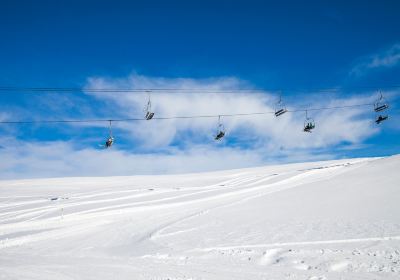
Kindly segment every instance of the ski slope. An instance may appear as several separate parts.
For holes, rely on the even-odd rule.
[[[68,178],[0,181],[0,279],[186,279],[400,279],[400,156],[385,158],[354,159],[273,166],[198,174],[92,178]]]

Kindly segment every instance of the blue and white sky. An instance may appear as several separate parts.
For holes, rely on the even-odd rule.
[[[114,123],[115,146],[107,151],[98,147],[107,138],[108,128],[106,123],[65,124],[0,124],[0,179],[17,178],[182,173],[246,167],[278,163],[358,157],[386,156],[400,153],[400,80],[400,1],[100,1],[0,1],[0,87],[105,88],[153,88],[202,89],[197,92],[187,90],[152,93],[153,107],[158,117],[242,113],[272,111],[281,90],[288,109],[350,105],[373,102],[378,96],[377,89],[381,89],[390,105],[390,120],[378,126],[373,123],[375,116],[371,106],[344,110],[311,112],[316,124],[315,132],[308,134],[302,132],[304,113],[288,113],[276,119],[273,115],[222,118],[228,134],[220,144],[213,141],[218,119],[163,120]],[[146,94],[117,92],[95,93],[84,91],[71,92],[31,93],[20,91],[2,91],[0,95],[0,121],[59,119],[128,118],[142,117],[147,98]],[[256,93],[244,92],[240,89],[257,89]],[[326,92],[318,89],[339,89]]]

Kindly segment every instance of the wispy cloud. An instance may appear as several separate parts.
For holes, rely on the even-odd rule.
[[[302,112],[294,114],[285,114],[277,119],[273,114],[244,117],[226,117],[222,119],[230,137],[253,139],[253,146],[265,145],[271,150],[284,146],[288,148],[315,148],[338,144],[344,141],[357,143],[377,132],[365,114],[371,108],[357,108],[338,112],[326,111],[318,111],[310,113],[317,123],[318,128],[310,141],[310,136],[303,133],[302,129],[305,116]],[[203,115],[234,114],[257,112],[273,112],[277,96],[267,92],[252,94],[235,91],[241,83],[239,80],[230,78],[226,79],[201,80],[187,79],[162,79],[133,75],[125,79],[107,80],[100,78],[93,78],[89,80],[88,87],[99,88],[118,88],[122,87],[137,88],[194,88],[208,90],[225,90],[229,88],[229,92],[219,93],[205,93],[181,92],[177,93],[161,92],[153,96],[153,105],[157,116],[180,116]],[[162,146],[167,146],[175,142],[185,141],[190,144],[197,141],[204,143],[204,140],[211,139],[216,128],[217,119],[198,119],[141,122],[134,125],[130,124],[119,124],[118,126],[132,135],[143,145],[151,149]],[[115,106],[126,117],[139,116],[143,115],[143,107],[146,102],[146,95],[136,94],[94,93],[95,97]],[[318,107],[348,105],[367,103],[366,98],[358,97],[344,100],[331,98],[315,99],[307,106]],[[303,107],[306,105],[300,100],[297,104],[288,104],[288,109]],[[188,134],[192,137],[185,138]]]
[[[53,142],[29,142],[8,138],[2,138],[0,142],[7,142],[11,144],[0,149],[0,178],[4,179],[9,178],[59,177],[74,176],[99,176],[145,174],[162,174],[205,171],[253,166],[263,163],[261,155],[248,150],[225,147],[220,148],[198,145],[183,150],[172,148],[166,153],[133,153],[116,148],[105,151],[91,148],[82,149],[76,148],[72,142],[61,141]]]
[[[302,131],[305,116],[304,112],[288,113],[277,118],[272,114],[254,116],[224,117],[223,121],[227,131],[226,139],[219,144],[212,140],[216,132],[217,118],[139,121],[114,123],[116,144],[111,150],[96,149],[97,143],[103,141],[96,137],[81,141],[78,136],[84,129],[86,137],[95,137],[99,124],[72,125],[67,127],[70,135],[76,134],[73,139],[61,141],[32,141],[3,136],[0,143],[9,143],[0,150],[0,178],[79,176],[95,176],[174,173],[217,170],[246,167],[272,163],[332,159],[336,158],[335,149],[341,145],[357,145],[380,131],[370,119],[370,108],[359,107],[350,110],[332,111],[313,111],[309,114],[316,122],[315,132],[309,134]],[[191,79],[170,79],[131,75],[124,78],[113,79],[100,77],[90,78],[86,87],[97,88],[170,88],[180,89],[195,88],[201,91],[162,92],[152,95],[153,108],[157,116],[171,117],[178,116],[229,114],[273,111],[278,96],[268,92],[256,93],[245,93],[237,89],[252,86],[237,78]],[[79,110],[78,118],[92,117],[93,111],[103,112],[113,112],[113,116],[128,118],[143,118],[143,108],[147,101],[147,95],[138,93],[103,92],[101,93],[87,93],[86,101],[74,98],[73,106],[93,104],[93,108],[85,111]],[[313,98],[309,97],[286,105],[288,109],[311,107],[315,108],[322,107],[370,103],[369,97],[337,98]],[[229,91],[222,93],[211,92],[221,90]],[[61,117],[68,113],[61,110]]]
[[[365,74],[371,70],[376,69],[389,68],[394,67],[398,65],[400,61],[400,43],[396,43],[390,47],[379,52],[360,59],[356,64],[350,71],[350,75],[360,76]]]

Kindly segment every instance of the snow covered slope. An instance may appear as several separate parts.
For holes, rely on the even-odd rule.
[[[357,159],[275,166],[199,174],[94,178],[72,178],[0,181],[0,279],[237,279],[400,279],[400,156],[387,158]]]

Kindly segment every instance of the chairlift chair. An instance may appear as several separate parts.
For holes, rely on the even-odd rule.
[[[217,133],[214,139],[217,141],[220,141],[225,135],[225,130],[224,126],[221,122],[221,118],[219,115],[218,120],[218,122]]]
[[[388,109],[389,107],[388,103],[386,102],[382,94],[383,93],[380,93],[380,97],[374,104],[374,111],[377,112],[378,112]]]
[[[280,95],[279,101],[276,103],[275,110],[275,116],[277,117],[281,115],[282,115],[287,112],[287,110],[283,102],[282,103],[282,99]]]
[[[151,101],[150,92],[148,96],[148,100],[145,110],[146,111],[145,118],[147,120],[151,120],[154,116],[154,112],[151,111]]]
[[[306,118],[304,122],[304,127],[303,131],[306,132],[307,132],[311,133],[312,131],[315,127],[315,123],[313,119],[308,117],[308,114],[306,109]]]
[[[287,112],[288,111],[284,108],[280,109],[275,111],[275,116],[277,117]]]
[[[376,117],[376,121],[375,119],[376,124],[379,124],[384,121],[388,119],[388,115],[380,115]]]
[[[113,145],[114,141],[114,139],[112,133],[112,122],[110,119],[109,124],[109,136],[106,142],[105,143],[105,148],[109,148]]]
[[[113,144],[114,142],[114,138],[113,137],[109,137],[106,142],[105,145],[106,148],[110,148]]]
[[[145,115],[146,120],[151,120],[154,116],[154,112],[146,112],[146,117]]]
[[[312,120],[311,122],[305,122],[304,127],[304,132],[309,132],[309,133],[313,132],[311,130],[315,128],[315,124]]]
[[[223,131],[219,131],[217,135],[215,136],[215,140],[219,141],[220,140],[225,136],[225,132]]]

